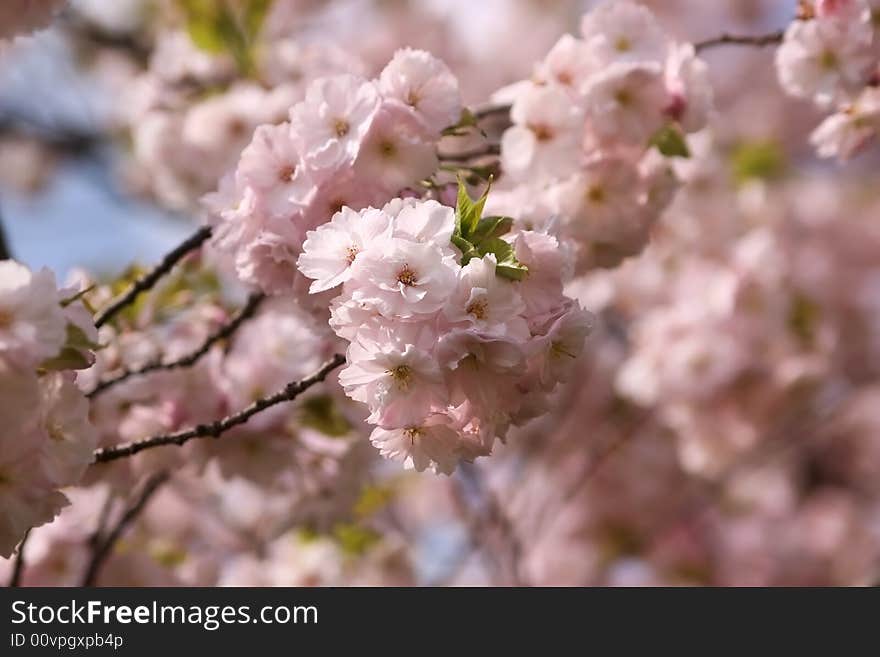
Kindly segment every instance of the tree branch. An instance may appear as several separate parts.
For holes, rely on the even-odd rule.
[[[467,162],[471,160],[483,157],[499,155],[501,151],[500,144],[492,143],[488,143],[484,145],[470,150],[454,153],[438,153],[438,159],[442,162]]]
[[[231,337],[243,323],[254,316],[259,306],[266,297],[261,293],[254,293],[249,298],[247,302],[232,319],[207,337],[199,347],[190,353],[176,360],[165,362],[159,360],[147,364],[136,369],[126,370],[111,378],[102,381],[92,390],[85,394],[87,398],[92,399],[118,384],[131,378],[142,376],[155,371],[170,371],[189,367],[193,365],[206,355],[215,344]]]
[[[494,116],[503,116],[508,114],[511,110],[511,104],[485,104],[487,105],[480,106],[471,111],[477,122]]]
[[[522,545],[511,521],[494,492],[483,481],[478,469],[471,464],[463,463],[459,467],[458,476],[451,479],[453,501],[466,523],[472,546],[481,549],[494,565],[498,575],[502,576],[502,583],[508,583],[518,587],[527,585],[521,574],[520,562],[522,551]],[[482,499],[482,508],[475,508],[469,499],[465,487],[470,489],[473,495]]]
[[[8,245],[8,242],[2,221],[2,215],[0,215],[0,260],[6,260],[12,258],[11,250]]]
[[[128,306],[133,303],[141,293],[149,290],[165,275],[170,272],[179,261],[190,252],[198,248],[211,236],[212,230],[210,226],[203,226],[173,250],[166,254],[156,267],[139,278],[123,293],[114,300],[95,317],[95,325],[99,328]]]
[[[93,586],[100,569],[125,530],[142,512],[151,498],[157,491],[169,478],[168,472],[161,472],[148,480],[137,499],[123,514],[104,540],[96,543],[93,554],[82,581],[82,586]]]
[[[100,449],[95,452],[95,463],[103,463],[130,456],[145,450],[166,445],[176,445],[181,446],[190,440],[210,437],[217,438],[230,429],[247,422],[249,418],[272,406],[295,399],[298,395],[326,378],[328,374],[345,362],[345,356],[337,354],[314,374],[302,380],[290,383],[278,392],[268,397],[257,400],[243,410],[239,412],[208,424],[202,424],[187,430],[152,437],[112,447]]]
[[[27,542],[32,529],[28,529],[19,543],[9,583],[9,587],[12,588],[20,587],[25,564],[24,551]]]
[[[784,37],[785,30],[781,29],[768,34],[751,36],[745,35],[733,35],[726,33],[714,38],[695,43],[694,47],[697,53],[710,49],[727,45],[737,45],[744,46],[765,47],[781,43]]]
[[[783,41],[785,30],[780,29],[770,33],[761,35],[736,35],[725,33],[713,38],[694,43],[694,48],[697,53],[717,47],[729,45],[763,47],[779,44]],[[470,112],[478,122],[495,117],[508,117],[511,110],[511,104],[502,104],[489,103],[475,108]]]

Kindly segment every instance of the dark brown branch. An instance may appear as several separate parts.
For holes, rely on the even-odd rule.
[[[160,360],[149,363],[136,369],[126,370],[113,377],[100,382],[92,391],[88,392],[86,396],[91,399],[120,383],[131,378],[142,376],[155,371],[169,371],[191,367],[210,351],[214,345],[231,337],[243,323],[254,316],[259,306],[266,297],[261,293],[254,293],[249,298],[245,306],[227,323],[223,325],[207,337],[199,347],[190,353],[176,360],[167,362]]]
[[[211,235],[212,231],[209,226],[203,226],[178,246],[163,257],[160,263],[153,269],[137,279],[127,290],[116,298],[105,309],[98,313],[95,319],[95,325],[99,328],[128,306],[133,303],[141,293],[149,290],[165,275],[171,271],[178,262],[190,252],[200,247]]]
[[[744,46],[765,47],[781,43],[784,37],[784,30],[778,30],[768,34],[748,36],[749,35],[733,35],[725,33],[717,37],[693,44],[697,53],[717,47],[728,45],[737,45]]]
[[[345,356],[337,354],[314,374],[302,380],[290,383],[278,392],[268,397],[257,400],[242,411],[207,424],[202,424],[187,430],[152,437],[116,446],[100,449],[95,452],[95,463],[103,463],[130,456],[151,448],[169,445],[181,446],[190,440],[210,437],[217,438],[234,427],[245,423],[253,416],[272,406],[295,399],[298,395],[326,378],[328,374],[345,362]]]
[[[2,215],[0,215],[0,260],[6,260],[12,258],[11,250],[8,245],[8,241],[6,235],[3,225],[2,219]]]
[[[37,141],[59,155],[71,157],[84,157],[94,155],[106,141],[105,137],[98,133],[79,126],[53,124],[51,120],[41,120],[11,107],[3,106],[0,110],[0,136],[21,137]]]
[[[78,13],[72,8],[68,7],[59,17],[58,24],[70,35],[82,43],[88,44],[96,48],[104,48],[128,55],[143,67],[147,66],[152,50],[150,44],[138,34],[115,33],[105,30]]]
[[[10,588],[20,587],[25,564],[24,550],[30,534],[30,528],[25,533],[18,546],[9,583]]]
[[[168,480],[169,476],[167,472],[161,472],[148,480],[140,494],[133,504],[126,510],[108,534],[104,540],[97,543],[82,581],[82,586],[93,586],[101,567],[128,526],[138,517],[157,490]]]

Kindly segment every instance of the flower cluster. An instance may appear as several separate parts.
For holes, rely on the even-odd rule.
[[[303,274],[312,279],[312,293],[342,288],[332,303],[330,323],[339,336],[349,341],[346,367],[340,374],[340,383],[351,398],[368,405],[370,423],[377,425],[370,439],[382,454],[422,471],[430,466],[435,472],[451,473],[458,462],[489,454],[497,437],[503,438],[509,425],[527,420],[548,410],[547,397],[578,357],[590,327],[590,315],[562,293],[565,259],[555,238],[545,233],[525,231],[501,238],[508,226],[502,218],[479,218],[485,198],[473,205],[462,191],[457,212],[435,201],[395,199],[382,209],[342,210],[328,223],[308,233],[298,265]]]
[[[776,62],[779,78],[785,90],[793,96],[812,100],[819,108],[834,112],[813,132],[811,140],[821,157],[848,159],[867,145],[880,131],[880,9],[878,0],[818,0],[814,3],[803,3],[800,18],[788,28],[782,45],[777,52]]]
[[[151,57],[150,67],[124,90],[131,100],[117,120],[131,129],[134,160],[128,163],[127,177],[132,187],[156,197],[165,205],[179,209],[192,209],[196,199],[216,187],[218,179],[235,164],[259,125],[283,121],[291,105],[303,99],[308,83],[320,76],[361,72],[361,67],[355,59],[328,45],[302,44],[292,40],[275,41],[265,44],[267,59],[254,63],[264,86],[247,77],[240,77],[230,59],[200,50],[185,32],[163,32]]]
[[[880,552],[870,524],[878,512],[880,429],[877,382],[880,348],[880,264],[876,216],[880,198],[869,182],[813,175],[777,180],[771,185],[755,178],[733,187],[729,169],[741,163],[724,160],[724,147],[703,139],[686,165],[700,168],[676,197],[648,251],[615,271],[595,271],[566,288],[603,318],[570,386],[563,387],[559,413],[549,414],[512,437],[513,450],[492,460],[494,493],[504,501],[517,535],[531,537],[522,568],[525,580],[554,584],[614,585],[679,584],[738,585],[867,584],[876,581],[874,566]],[[559,489],[577,491],[560,503]]]
[[[76,386],[69,370],[87,367],[97,334],[87,311],[73,298],[66,299],[56,286],[54,275],[48,269],[34,273],[15,261],[0,261],[0,427],[0,509],[0,556],[8,556],[28,528],[50,521],[66,503],[66,497],[57,489],[77,483],[92,458],[96,434],[88,421],[88,404]]]
[[[291,108],[289,123],[261,126],[242,156],[234,175],[227,177],[219,192],[205,200],[218,219],[216,247],[233,255],[235,267],[240,279],[271,294],[293,293],[298,285],[296,262],[307,232],[321,226],[343,207],[358,209],[385,202],[433,174],[437,167],[436,144],[443,130],[459,121],[462,109],[457,80],[441,61],[422,51],[399,50],[377,79],[369,80],[351,74],[319,78],[308,87],[304,100]]]
[[[508,193],[497,195],[491,209],[510,214],[529,225],[545,223],[548,217],[558,217],[561,234],[577,241],[579,270],[613,265],[645,248],[649,230],[671,198],[675,183],[665,159],[657,155],[687,156],[684,135],[704,128],[713,103],[705,64],[696,57],[693,46],[672,43],[648,8],[626,1],[604,3],[582,18],[581,39],[565,34],[536,68],[532,79],[496,93],[496,100],[512,100],[512,125],[502,138],[502,160]]]

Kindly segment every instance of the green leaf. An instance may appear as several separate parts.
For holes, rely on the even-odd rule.
[[[456,234],[465,239],[469,239],[472,231],[479,220],[479,215],[475,210],[475,205],[468,193],[466,185],[463,180],[459,177],[458,186],[458,193],[456,207]]]
[[[341,437],[346,435],[352,430],[352,425],[340,411],[331,395],[318,395],[309,398],[302,404],[300,421],[302,425],[312,428],[326,435],[333,437]]]
[[[496,275],[512,281],[522,281],[528,273],[528,268],[520,263],[515,264],[516,265],[501,264],[496,267]]]
[[[179,4],[186,17],[186,25],[187,31],[194,45],[207,52],[217,54],[224,52],[226,43],[220,28],[220,14],[225,11],[225,7],[212,0],[179,0]]]
[[[468,134],[470,128],[477,128],[485,137],[485,133],[479,128],[478,122],[476,117],[468,108],[464,108],[457,123],[444,129],[441,134],[444,136],[463,136]]]
[[[690,158],[690,152],[684,137],[680,129],[675,124],[669,124],[658,131],[650,140],[650,145],[655,146],[661,154],[667,157],[675,157]]]
[[[475,247],[467,240],[454,234],[451,240],[454,246],[456,246],[462,253],[462,257],[459,264],[466,265],[472,258],[480,256],[479,255]]]
[[[472,241],[476,244],[488,239],[502,236],[510,232],[513,224],[513,219],[509,217],[497,216],[491,216],[480,219],[472,237]]]
[[[803,295],[797,295],[792,301],[788,315],[788,325],[793,334],[807,346],[812,345],[815,340],[821,313],[819,306],[809,298]]]
[[[460,176],[457,184],[459,184],[456,211],[456,226],[457,230],[456,234],[472,242],[471,238],[478,226],[491,186],[491,182],[481,197],[475,201],[469,195],[466,184]]]
[[[92,342],[80,328],[72,323],[68,323],[66,329],[66,340],[58,355],[44,361],[40,366],[41,370],[50,371],[75,370],[88,369],[94,361],[90,358],[90,353],[104,348],[102,345]]]
[[[246,7],[244,12],[243,23],[246,37],[249,43],[252,43],[258,36],[261,30],[268,12],[272,5],[273,0],[250,0]]]
[[[242,74],[250,74],[253,70],[252,46],[261,29],[273,0],[247,0],[236,3],[218,0],[177,0],[186,18],[186,29],[193,43],[199,48],[212,54],[229,53],[235,60]]]
[[[355,515],[359,518],[364,519],[374,514],[386,506],[394,498],[394,489],[388,486],[368,485],[362,491],[360,497],[355,504],[353,508]]]
[[[68,323],[66,331],[66,346],[80,349],[96,351],[104,348],[103,346],[90,340],[83,330],[78,326],[72,323]]]
[[[733,152],[731,156],[732,175],[738,184],[742,184],[752,180],[771,180],[779,178],[784,172],[786,167],[785,156],[780,146],[773,142],[751,142],[740,144]]]
[[[463,253],[460,263],[463,267],[473,258],[493,253],[497,260],[496,274],[507,279],[518,281],[523,279],[528,271],[527,267],[518,261],[510,244],[500,237],[511,230],[514,221],[509,217],[493,216],[483,218],[482,214],[488,195],[491,184],[477,201],[470,198],[464,181],[459,177],[458,197],[455,216],[457,220],[451,242]]]
[[[495,255],[497,264],[496,269],[496,275],[515,281],[520,281],[525,277],[528,272],[528,268],[517,260],[512,245],[504,240],[496,237],[487,240],[482,243],[479,248],[480,254],[485,255],[490,253]]]
[[[359,556],[364,554],[381,540],[381,535],[371,529],[354,524],[339,524],[334,527],[333,532],[334,537],[338,542],[343,551],[351,555]]]
[[[89,368],[92,364],[88,358],[79,350],[68,347],[63,347],[59,354],[52,358],[46,360],[40,365],[40,369],[46,371],[80,370]]]

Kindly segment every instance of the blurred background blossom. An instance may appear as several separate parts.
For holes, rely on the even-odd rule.
[[[378,459],[367,442],[351,440],[365,415],[335,388],[297,406],[297,447],[241,437],[237,444],[187,445],[185,467],[161,491],[104,567],[98,583],[110,585],[873,585],[880,579],[880,209],[876,150],[844,164],[819,158],[808,140],[825,113],[782,92],[772,48],[724,48],[705,52],[716,102],[708,128],[686,138],[691,157],[674,161],[681,189],[652,230],[648,248],[613,269],[587,267],[565,289],[599,317],[572,381],[552,396],[552,413],[516,429],[494,457],[463,465],[452,478],[406,472]],[[51,267],[62,281],[88,275],[109,281],[126,274],[132,263],[151,264],[193,231],[202,214],[199,201],[238,160],[258,124],[280,122],[314,77],[348,71],[375,77],[399,47],[424,48],[444,60],[458,78],[466,106],[481,106],[497,91],[528,77],[562,34],[578,32],[581,16],[597,3],[537,0],[333,0],[274,0],[255,47],[244,54],[201,41],[183,2],[172,0],[73,0],[49,29],[5,45],[0,55],[0,216],[11,254],[32,268]],[[162,381],[133,385],[134,405],[108,395],[91,413],[132,440],[192,420],[211,419],[219,403],[244,403],[314,369],[315,355],[331,354],[337,343],[308,333],[313,317],[273,302],[222,356],[216,353],[164,388],[188,393],[186,405],[164,391]],[[24,583],[75,585],[90,557],[87,539],[98,519],[123,507],[117,490],[179,461],[145,453],[69,492],[72,503],[53,523],[32,531]],[[644,0],[675,40],[697,42],[724,34],[764,34],[787,27],[798,11],[797,0]],[[210,301],[164,323],[161,304],[132,319],[133,338],[80,377],[87,383],[117,362],[143,364],[160,349],[184,355],[227,315],[226,300],[194,265],[179,276]],[[248,369],[266,348],[272,351],[257,381]],[[265,420],[281,436],[289,423],[281,416]],[[512,194],[503,210],[526,205]],[[222,271],[223,255],[205,256]]]

